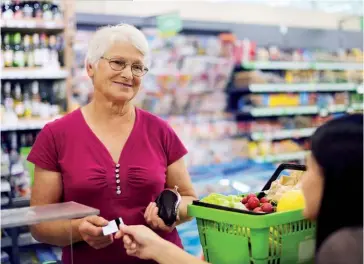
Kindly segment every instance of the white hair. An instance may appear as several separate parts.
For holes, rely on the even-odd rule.
[[[86,58],[86,62],[91,64],[95,64],[115,42],[122,42],[126,41],[133,45],[137,49],[141,52],[145,59],[145,63],[149,63],[147,61],[149,54],[149,47],[148,42],[144,34],[140,30],[133,26],[128,24],[118,24],[120,25],[101,27],[103,28],[98,29],[90,41],[88,47]]]

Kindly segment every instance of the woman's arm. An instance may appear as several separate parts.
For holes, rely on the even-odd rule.
[[[33,237],[40,242],[58,246],[68,246],[71,242],[70,236],[72,227],[72,243],[78,242],[82,240],[82,238],[79,232],[79,226],[82,220],[83,219],[77,219],[75,220],[61,220],[49,222],[44,222],[39,224],[33,225],[30,227]],[[34,182],[31,194],[31,206],[37,206],[55,203],[59,203],[61,199],[63,188],[61,174],[58,172],[49,171],[36,166],[35,165],[34,176]]]
[[[178,191],[182,197],[181,203],[179,207],[179,220],[177,224],[180,224],[191,220],[191,217],[188,217],[187,208],[190,203],[191,205],[194,200],[197,200],[197,196],[195,192],[192,184],[191,179],[186,166],[183,157],[175,162],[168,166],[167,171],[167,179],[166,184],[169,188],[173,188],[178,185]]]
[[[117,232],[115,236],[116,239],[123,239],[125,249],[128,255],[137,257],[143,259],[151,259],[161,264],[205,264],[207,263],[195,257],[190,255],[179,248],[175,245],[165,240],[160,237],[147,227],[142,225],[138,226],[132,226],[120,225],[120,231]]]

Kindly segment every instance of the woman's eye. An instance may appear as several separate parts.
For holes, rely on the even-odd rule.
[[[143,69],[143,67],[139,65],[134,65],[134,69],[140,71],[144,70]]]
[[[126,64],[125,63],[121,61],[113,61],[113,63],[114,63],[121,66],[122,65]]]

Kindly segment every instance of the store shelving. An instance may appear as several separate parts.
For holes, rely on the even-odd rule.
[[[333,62],[312,62],[290,61],[254,61],[252,62],[242,62],[242,67],[246,69],[251,69],[274,70],[329,70],[363,70],[363,66],[361,63]]]
[[[263,156],[258,156],[252,159],[256,162],[259,163],[265,163],[267,162],[272,163],[289,161],[296,160],[303,160],[309,152],[307,151],[300,151],[296,152],[290,152]]]
[[[64,29],[64,22],[62,21],[51,21],[36,19],[16,19],[18,20],[10,19],[2,19],[0,23],[1,28],[7,30],[18,30],[23,31],[36,30],[57,31],[63,31]]]
[[[1,79],[6,80],[14,80],[35,79],[64,79],[68,77],[69,73],[70,72],[63,68],[53,68],[46,67],[42,68],[6,68],[2,70],[1,75]]]
[[[254,117],[260,117],[279,116],[302,115],[318,114],[322,115],[326,115],[330,113],[339,113],[346,112],[350,106],[342,105],[333,105],[322,108],[315,105],[309,106],[303,106],[281,107],[255,107],[250,110],[246,111],[237,112],[237,114],[249,114]],[[354,108],[358,109],[360,105],[356,105]]]
[[[47,123],[52,121],[61,117],[62,116],[57,116],[57,117],[46,119],[20,119],[16,122],[14,122],[7,124],[5,123],[1,124],[1,131],[14,131],[27,130],[31,130],[42,129]]]
[[[251,138],[256,141],[263,140],[277,140],[291,138],[296,138],[307,137],[311,136],[316,129],[317,128],[302,128],[298,129],[295,129],[279,130],[268,132],[252,132],[251,134]]]
[[[250,92],[259,93],[263,93],[270,92],[268,93],[287,92],[323,92],[346,91],[357,91],[358,85],[354,83],[307,83],[291,84],[283,83],[281,84],[253,84],[249,85]]]

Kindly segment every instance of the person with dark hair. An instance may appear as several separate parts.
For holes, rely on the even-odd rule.
[[[307,158],[307,169],[302,184],[302,189],[306,202],[304,213],[306,218],[317,221],[316,248],[316,263],[321,264],[327,263],[334,264],[345,263],[356,264],[363,263],[363,114],[354,114],[331,120],[316,130],[311,139],[311,152]]]
[[[307,170],[303,178],[302,189],[305,198],[306,206],[303,213],[306,218],[317,221],[316,249],[315,260],[316,264],[363,264],[363,115],[355,114],[332,120],[317,129],[311,139],[311,153],[307,158]],[[122,224],[114,239],[123,239],[126,254],[144,259],[152,259],[161,264],[202,264],[206,262],[188,254],[168,241],[164,240],[147,227],[142,225],[127,226]]]

